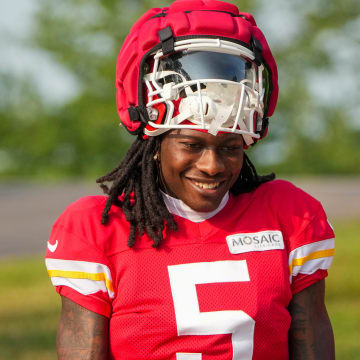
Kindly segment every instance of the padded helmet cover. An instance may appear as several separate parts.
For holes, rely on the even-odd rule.
[[[264,117],[270,117],[275,110],[278,94],[278,78],[276,64],[266,40],[251,14],[240,12],[235,5],[223,1],[211,0],[177,0],[168,7],[150,9],[134,24],[125,40],[118,57],[116,71],[116,94],[118,113],[122,122],[130,132],[135,134],[141,132],[145,124],[139,119],[130,119],[129,108],[143,105],[142,79],[139,79],[144,61],[153,49],[162,46],[158,32],[170,25],[174,38],[196,36],[196,37],[209,36],[216,37],[240,43],[254,52],[269,71],[270,79],[270,92],[265,109]]]

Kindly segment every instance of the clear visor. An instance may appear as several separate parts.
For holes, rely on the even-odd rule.
[[[244,80],[248,80],[252,83],[254,79],[253,68],[253,63],[239,56],[223,53],[207,51],[185,51],[183,52],[179,52],[160,59],[159,67],[158,71],[168,71],[177,73],[163,77],[163,83],[167,83],[174,82],[175,84],[187,81],[203,79],[221,79],[240,83]]]

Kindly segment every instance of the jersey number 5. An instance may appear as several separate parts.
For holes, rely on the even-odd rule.
[[[253,340],[255,321],[247,314],[241,310],[227,311],[200,312],[196,289],[196,284],[250,281],[247,265],[245,260],[238,261],[225,261],[194,263],[168,266],[171,288],[174,304],[178,335],[205,335],[232,334],[233,359],[251,360],[253,351]],[[202,360],[202,354],[200,353],[177,353],[176,360]]]

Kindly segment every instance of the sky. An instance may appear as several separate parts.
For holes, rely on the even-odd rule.
[[[41,94],[50,102],[60,102],[68,100],[76,94],[79,88],[74,77],[67,71],[51,59],[50,55],[39,49],[34,48],[29,40],[34,27],[34,16],[37,10],[37,0],[2,0],[0,3],[0,71],[14,73],[21,77],[31,77]],[[271,5],[267,5],[264,9],[263,14],[259,14],[261,24],[267,22],[269,27],[264,30],[273,38],[273,43],[283,44],[287,41],[291,41],[292,36],[296,36],[298,29],[298,19],[290,14],[287,6],[282,6],[282,13],[277,12],[281,18],[288,19],[287,23],[275,21],[287,27],[288,32],[273,30],[270,23],[266,21],[266,15],[268,11],[272,11]],[[286,37],[282,36],[286,33]]]
[[[0,6],[0,72],[15,74],[20,77],[29,77],[33,79],[35,85],[47,101],[57,103],[68,100],[76,94],[78,90],[78,86],[74,78],[68,72],[55,62],[51,58],[48,54],[41,50],[33,47],[29,40],[30,35],[34,27],[34,18],[37,8],[37,3],[33,0],[1,0]]]
[[[0,8],[0,72],[13,73],[20,77],[30,77],[42,96],[49,102],[61,103],[70,99],[77,94],[80,89],[74,77],[60,65],[51,59],[50,55],[40,49],[34,48],[29,39],[34,27],[34,15],[37,10],[37,0],[1,0]],[[309,88],[314,97],[320,102],[337,106],[348,102],[351,97],[347,94],[355,94],[359,92],[358,86],[359,82],[354,81],[354,69],[358,68],[357,62],[360,54],[360,35],[356,37],[354,34],[360,34],[360,18],[348,25],[341,34],[319,34],[319,44],[332,54],[334,65],[331,74],[318,72],[307,74]],[[296,0],[294,3],[287,0],[263,1],[256,17],[273,48],[284,46],[298,35],[305,23],[296,7]],[[354,126],[360,127],[359,112],[359,106],[349,105],[353,112],[352,121]],[[316,10],[308,7],[308,11]],[[271,14],[271,21],[269,21],[269,14]]]

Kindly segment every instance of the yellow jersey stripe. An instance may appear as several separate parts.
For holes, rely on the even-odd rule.
[[[293,267],[297,266],[301,266],[307,262],[307,261],[312,260],[323,258],[330,257],[334,255],[335,249],[333,248],[334,249],[329,249],[316,251],[304,257],[294,259],[290,265],[289,266],[290,276],[292,272]]]
[[[114,290],[112,282],[107,278],[105,273],[90,273],[78,271],[53,270],[48,270],[48,273],[50,277],[59,277],[77,279],[86,279],[96,281],[104,281],[107,289],[111,291],[112,292],[114,292]]]

